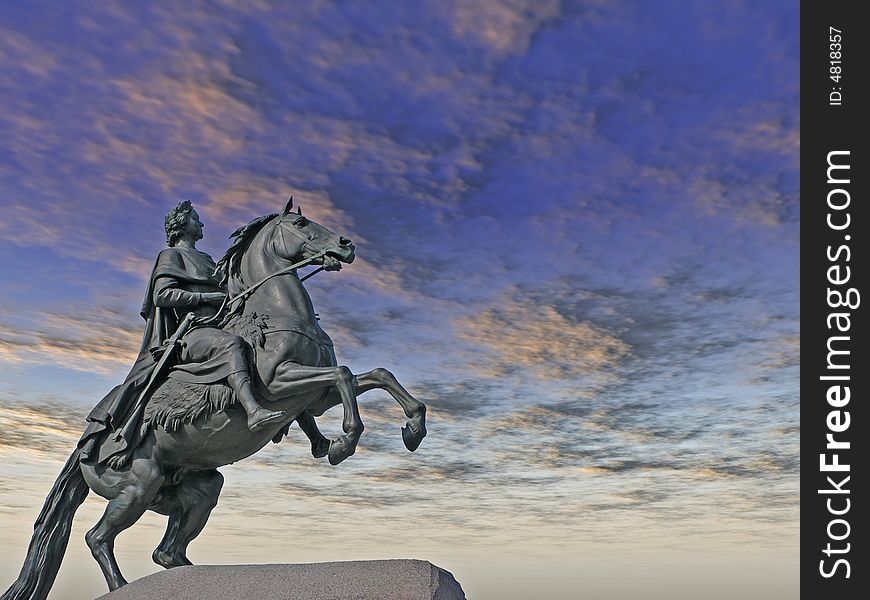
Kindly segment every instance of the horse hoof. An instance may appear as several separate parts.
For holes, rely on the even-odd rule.
[[[119,575],[117,578],[111,580],[111,581],[107,580],[107,584],[109,588],[110,592],[119,589],[129,584],[126,579]]]
[[[338,438],[330,441],[328,452],[328,460],[331,465],[336,465],[338,464],[350,456],[354,454],[355,450],[346,436],[341,436]]]
[[[402,427],[402,436],[404,444],[409,451],[414,452],[419,446],[426,434],[427,433],[425,427],[421,427],[420,429],[415,431],[411,426],[409,422],[406,427]]]
[[[330,444],[329,439],[324,438],[312,444],[311,449],[312,456],[319,459],[327,456],[329,450]]]
[[[163,552],[158,549],[152,555],[152,559],[156,564],[165,568],[169,569],[181,566],[193,565],[186,557],[182,556],[173,555],[169,553]]]

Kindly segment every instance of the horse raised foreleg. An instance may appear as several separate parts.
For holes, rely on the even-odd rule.
[[[170,515],[165,536],[151,556],[155,563],[168,569],[174,567],[192,564],[186,555],[187,546],[202,530],[217,502],[223,483],[223,476],[216,470],[189,473],[178,484],[161,489],[161,501],[151,508],[157,512]]]
[[[316,458],[321,458],[327,455],[330,442],[320,431],[316,424],[314,416],[305,411],[295,419],[311,443],[311,453]]]
[[[330,441],[328,452],[327,452],[329,463],[335,465],[354,454],[364,428],[360,415],[354,390],[353,375],[347,367],[310,367],[289,362],[285,362],[278,366],[272,379],[268,386],[269,392],[275,397],[287,397],[309,393],[323,392],[333,387],[338,391],[344,410],[342,429],[346,434]]]
[[[407,448],[412,452],[416,450],[427,433],[426,426],[426,406],[415,398],[402,386],[391,372],[382,368],[378,368],[354,377],[354,391],[357,396],[373,389],[382,389],[388,392],[401,406],[408,420],[402,431],[403,440]],[[319,457],[315,452],[316,445],[322,436],[311,414],[305,412],[298,420],[301,429],[305,432],[312,444],[312,452],[315,457]],[[338,398],[332,398],[339,393],[333,390],[323,403],[330,405],[338,404]]]
[[[427,434],[426,425],[426,406],[415,398],[402,386],[391,372],[383,368],[377,368],[371,371],[355,376],[355,390],[358,395],[373,389],[382,389],[388,392],[401,406],[407,419],[406,427],[402,428],[403,441],[409,451],[415,451]]]

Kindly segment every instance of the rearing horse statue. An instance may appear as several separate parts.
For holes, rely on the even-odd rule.
[[[286,434],[291,423],[296,420],[311,441],[314,457],[328,456],[330,464],[336,464],[353,454],[364,428],[358,409],[357,396],[372,389],[385,389],[401,406],[408,421],[402,431],[405,447],[414,452],[426,434],[425,405],[417,400],[383,367],[355,376],[346,366],[338,366],[329,336],[320,328],[310,297],[293,267],[303,262],[334,270],[356,258],[352,242],[292,210],[292,198],[282,213],[255,219],[234,234],[235,240],[218,265],[226,280],[234,316],[226,321],[225,328],[255,327],[253,374],[258,397],[269,409],[286,412],[286,419],[254,432],[248,427],[246,413],[233,401],[198,409],[170,426],[153,415],[145,421],[148,431],[123,467],[81,463],[79,448],[74,451],[60,473],[34,526],[34,531],[20,575],[0,600],[45,600],[58,572],[68,542],[73,516],[91,490],[109,501],[103,516],[84,537],[104,575],[110,591],[126,584],[113,553],[115,537],[150,510],[169,516],[165,535],[152,556],[154,561],[165,568],[191,564],[185,555],[189,543],[201,532],[220,494],[223,478],[216,468],[244,459]],[[343,435],[331,440],[321,435],[313,418],[341,403],[343,410]],[[170,379],[151,396],[171,397],[175,390]],[[221,394],[200,394],[207,399]]]

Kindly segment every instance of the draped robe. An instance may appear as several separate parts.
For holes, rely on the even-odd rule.
[[[145,329],[138,356],[124,382],[114,388],[95,406],[87,417],[88,425],[79,442],[82,461],[91,464],[102,463],[114,456],[127,454],[134,450],[146,432],[147,424],[134,427],[124,427],[130,419],[141,419],[145,404],[138,405],[137,401],[147,385],[166,341],[171,337],[186,314],[193,311],[199,317],[213,315],[217,307],[202,302],[202,293],[222,291],[218,278],[214,275],[215,263],[209,255],[191,248],[171,247],[162,251],[157,257],[140,313],[145,320]],[[195,383],[213,383],[224,379],[230,374],[246,368],[239,361],[238,352],[231,352],[226,340],[234,336],[216,328],[199,328],[182,338],[182,344],[189,342],[214,348],[201,362],[184,362],[173,365],[169,378]]]

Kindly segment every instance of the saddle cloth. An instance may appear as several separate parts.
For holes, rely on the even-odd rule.
[[[185,423],[191,423],[201,416],[224,410],[237,403],[235,395],[230,387],[224,383],[201,384],[178,381],[170,377],[155,390],[145,407],[144,420],[147,425],[155,428],[159,427],[169,432],[176,430]]]

